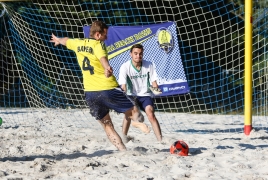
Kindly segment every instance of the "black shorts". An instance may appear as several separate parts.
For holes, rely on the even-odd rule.
[[[154,106],[154,104],[152,98],[149,96],[142,96],[132,97],[134,96],[130,97],[135,100],[136,105],[138,105],[142,111],[145,111],[146,106],[151,105],[153,108]]]
[[[133,101],[128,97],[124,93],[121,88],[115,88],[115,89],[99,91],[95,91],[85,92],[86,100],[87,103],[89,107],[91,115],[97,119],[95,120],[99,120],[101,119],[109,113],[109,110],[114,110],[119,113],[123,113],[125,112],[134,106],[134,101]]]

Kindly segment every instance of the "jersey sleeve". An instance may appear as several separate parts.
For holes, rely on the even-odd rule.
[[[125,63],[122,65],[121,66],[119,72],[119,80],[118,81],[119,85],[126,84],[127,84],[127,71],[125,67]]]
[[[76,39],[68,39],[66,42],[66,47],[71,50],[75,51],[78,43],[77,41],[79,40]]]
[[[106,48],[106,44],[105,46],[104,42],[101,42],[97,44],[94,50],[94,52],[97,58],[100,59],[103,57],[107,57],[108,59],[108,54]]]
[[[157,77],[156,68],[153,62],[150,66],[150,79],[151,83],[157,80]]]

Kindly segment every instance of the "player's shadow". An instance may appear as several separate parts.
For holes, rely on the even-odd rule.
[[[99,150],[101,151],[97,151],[91,154],[84,153],[78,152],[70,154],[58,154],[54,156],[48,155],[37,155],[31,156],[13,157],[8,157],[0,158],[0,162],[10,161],[14,162],[21,161],[32,161],[38,158],[51,159],[55,160],[72,159],[76,159],[82,157],[92,158],[93,157],[99,157],[110,154],[114,153],[114,151],[110,150],[109,151],[103,150]]]
[[[203,154],[202,153],[203,150],[207,150],[207,148],[201,147],[197,148],[189,148],[189,155],[194,156],[199,154]]]
[[[216,149],[234,149],[234,147],[230,146],[217,146]]]
[[[196,130],[198,129],[187,129],[175,130],[175,132],[181,132],[191,134],[206,134],[221,133],[239,133],[243,132],[243,129],[241,128],[232,128],[230,129],[203,129],[205,130],[200,129]]]
[[[181,129],[175,130],[175,132],[179,132],[191,134],[205,134],[222,133],[244,133],[244,129],[242,128],[243,124],[241,124],[241,129],[240,127],[238,128],[219,129],[202,129],[204,130],[200,129]],[[253,127],[252,130],[254,130],[256,132],[261,130],[265,130],[264,131],[268,132],[268,127],[264,127],[258,128],[260,127]]]
[[[251,149],[264,148],[268,148],[268,145],[264,144],[266,145],[259,145],[245,144],[239,144],[239,147],[240,145],[243,149],[244,147],[244,151],[246,149]]]
[[[3,114],[23,114],[28,113],[30,112],[24,111],[9,111],[11,112],[7,111],[9,112],[0,112]],[[31,111],[34,112],[39,112],[37,111]]]
[[[207,148],[201,147],[199,148],[189,148],[189,155],[187,156],[194,156],[202,153],[202,150],[207,150]],[[170,153],[170,149],[164,149],[160,150],[160,152],[166,152]]]
[[[159,151],[161,152],[170,152],[170,149],[163,149],[161,150]]]
[[[262,140],[268,140],[268,136],[260,136],[262,137],[251,138],[251,140],[261,139]]]

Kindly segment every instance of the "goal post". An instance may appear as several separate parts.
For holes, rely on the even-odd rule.
[[[252,25],[253,21],[252,20],[252,0],[246,0],[245,3],[245,90],[244,94],[245,98],[245,107],[244,111],[245,115],[244,128],[244,134],[249,135],[252,129],[252,52]]]
[[[182,124],[176,121],[178,114],[196,114],[205,115],[209,123],[216,121],[211,115],[225,116],[226,123],[230,125],[230,129],[221,129],[225,131],[237,131],[249,134],[252,127],[268,127],[268,110],[267,63],[268,57],[267,50],[268,40],[267,3],[263,0],[254,3],[252,7],[254,13],[251,16],[240,1],[211,0],[207,1],[199,0],[189,0],[179,1],[175,0],[163,1],[154,0],[142,1],[131,0],[105,1],[87,0],[61,1],[47,0],[5,1],[1,0],[0,5],[0,52],[0,114],[7,114],[9,110],[17,108],[25,110],[42,109],[62,112],[83,111],[88,109],[84,99],[81,70],[76,61],[75,54],[63,47],[55,47],[49,42],[52,33],[62,37],[84,38],[83,27],[98,19],[103,21],[110,26],[129,26],[157,24],[171,21],[175,22],[179,47],[186,78],[190,88],[189,93],[158,98],[155,98],[156,113],[164,132],[208,132],[217,130],[209,130],[209,125],[201,124],[192,119],[188,120],[187,124]],[[252,43],[248,34],[252,19],[259,20],[254,22],[252,37]],[[7,122],[19,123],[17,118],[5,117]],[[252,50],[246,49],[252,46]]]

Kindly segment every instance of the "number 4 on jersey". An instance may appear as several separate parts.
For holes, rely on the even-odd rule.
[[[90,61],[86,56],[83,61],[83,65],[82,68],[84,71],[89,70],[91,75],[95,74],[94,73],[94,67],[90,65]]]

